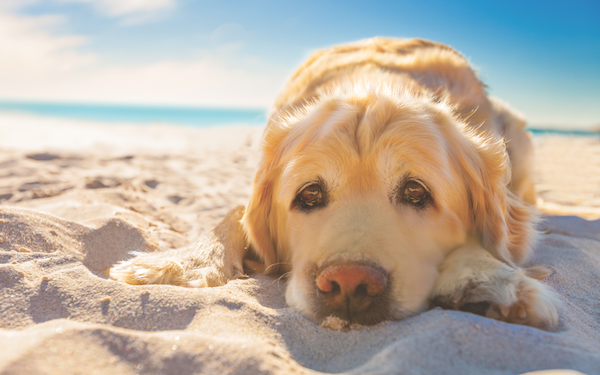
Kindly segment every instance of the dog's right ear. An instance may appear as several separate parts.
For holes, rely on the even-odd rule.
[[[245,213],[242,219],[242,224],[247,234],[250,246],[253,251],[262,258],[266,266],[269,271],[276,271],[271,266],[278,263],[276,247],[276,213],[273,207],[273,187],[274,189],[273,171],[259,169],[254,181],[254,187]]]

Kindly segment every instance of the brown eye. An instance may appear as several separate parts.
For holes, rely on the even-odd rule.
[[[417,181],[411,180],[406,184],[404,192],[404,199],[408,202],[416,206],[420,206],[427,202],[429,197],[428,193],[424,186]]]
[[[320,207],[324,205],[324,196],[322,188],[319,184],[311,184],[300,191],[295,200],[294,204],[298,209],[303,210],[310,210],[314,208]]]
[[[309,201],[313,201],[317,199],[321,196],[321,188],[319,185],[315,184],[304,188],[300,194],[302,195],[302,200],[309,202]]]
[[[322,192],[320,186],[316,184],[314,184],[307,187],[302,190],[301,195],[302,200],[308,204],[313,204],[317,202],[320,198],[322,196]]]

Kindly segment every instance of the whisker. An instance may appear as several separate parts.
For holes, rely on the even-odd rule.
[[[270,265],[265,268],[265,273],[268,273],[270,268],[272,267],[276,267],[280,265],[290,265],[291,267],[291,262],[277,262],[279,263],[274,263]]]
[[[285,277],[286,277],[291,274],[291,270],[290,272],[287,272],[283,274],[275,280],[273,280],[273,283],[277,282],[277,285],[279,288],[280,284],[279,284],[281,280]]]

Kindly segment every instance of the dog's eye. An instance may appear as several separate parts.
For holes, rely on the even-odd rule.
[[[311,184],[303,189],[297,196],[295,200],[295,206],[301,209],[305,210],[309,210],[318,207],[322,206],[324,201],[323,196],[324,195],[321,186],[318,184]]]
[[[404,200],[409,203],[416,206],[422,206],[429,201],[430,197],[428,192],[422,184],[414,180],[410,180],[406,185],[404,191]]]

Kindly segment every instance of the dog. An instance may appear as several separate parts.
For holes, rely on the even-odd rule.
[[[464,57],[447,45],[420,39],[395,39],[378,37],[317,51],[290,77],[269,116],[252,193],[247,207],[235,207],[211,233],[188,248],[140,255],[111,267],[110,278],[131,284],[169,284],[193,287],[215,287],[245,275],[244,266],[259,269],[256,261],[244,260],[254,255],[263,263],[262,271],[289,275],[285,296],[287,304],[318,323],[331,316],[353,323],[371,325],[388,320],[401,320],[419,313],[435,304],[454,309],[479,309],[479,313],[494,319],[549,329],[558,323],[558,298],[541,280],[553,272],[544,266],[520,267],[531,255],[536,236],[535,192],[532,177],[532,144],[522,116],[498,99],[489,96],[484,85]]]

